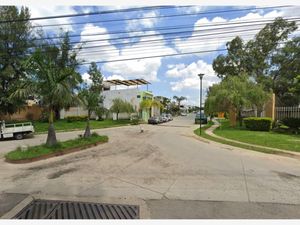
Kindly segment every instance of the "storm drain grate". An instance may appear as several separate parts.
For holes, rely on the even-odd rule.
[[[134,205],[127,205],[105,204],[94,203],[80,202],[64,201],[46,200],[34,200],[19,212],[13,219],[139,219],[139,207]]]

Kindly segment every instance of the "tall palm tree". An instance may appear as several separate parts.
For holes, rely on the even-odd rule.
[[[19,89],[11,97],[27,97],[28,95],[35,94],[41,99],[42,106],[49,112],[49,122],[47,139],[46,143],[49,147],[57,144],[56,134],[53,122],[54,122],[54,114],[55,110],[59,110],[70,106],[76,102],[77,96],[75,90],[78,85],[82,80],[80,74],[76,72],[78,64],[76,60],[76,53],[69,53],[69,49],[64,47],[69,43],[67,38],[65,38],[59,47],[49,44],[42,49],[38,49],[29,59],[26,64],[29,71],[28,77],[25,81],[20,81],[21,84]]]
[[[177,97],[179,96],[173,96],[173,98],[177,103],[179,108],[180,108],[181,102],[187,99],[187,98],[183,96]]]
[[[96,111],[100,107],[99,104],[101,96],[100,95],[98,92],[95,92],[88,89],[83,89],[79,94],[80,99],[84,106],[87,110],[88,112],[86,129],[85,130],[83,137],[89,137],[91,136],[90,125],[89,120],[90,122],[91,113]]]

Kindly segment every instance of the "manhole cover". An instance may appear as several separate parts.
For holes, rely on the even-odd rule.
[[[134,205],[127,205],[105,204],[94,203],[80,202],[64,201],[44,200],[34,200],[19,212],[13,219],[139,219],[139,207]]]

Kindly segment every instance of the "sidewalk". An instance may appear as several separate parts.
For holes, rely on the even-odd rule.
[[[216,123],[216,122],[218,123],[211,126],[211,127],[205,130],[205,133],[213,137],[226,141],[234,142],[235,143],[244,145],[248,146],[264,148],[269,150],[276,151],[276,152],[285,154],[286,153],[297,157],[298,158],[300,157],[300,153],[299,152],[295,152],[281,149],[273,148],[260,145],[256,145],[243,142],[237,141],[235,140],[222,137],[215,134],[213,132],[216,128],[220,126],[220,125],[217,121],[213,121]]]

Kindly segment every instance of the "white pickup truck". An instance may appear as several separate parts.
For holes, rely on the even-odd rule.
[[[10,138],[14,137],[15,139],[20,140],[26,135],[34,133],[34,128],[31,122],[22,123],[6,124],[5,125],[5,121],[0,122],[0,138],[2,139],[6,138]]]

